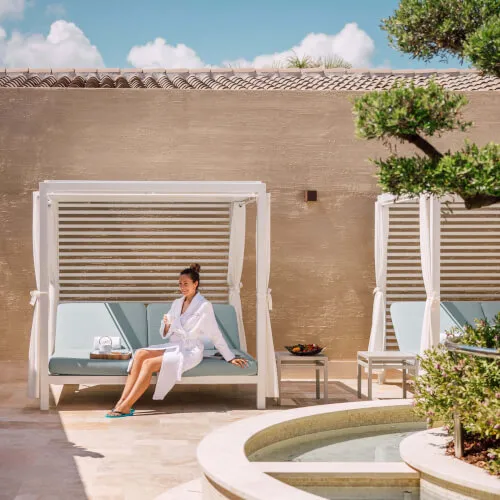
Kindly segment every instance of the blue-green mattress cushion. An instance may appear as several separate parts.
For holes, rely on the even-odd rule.
[[[162,316],[170,309],[170,303],[159,303],[146,305],[141,303],[96,303],[59,303],[57,316],[55,350],[49,361],[49,373],[56,375],[118,376],[127,374],[128,360],[112,360],[90,359],[94,336],[119,336],[122,340],[122,347],[130,347],[134,350],[154,344],[161,344],[165,342],[160,336],[158,332]],[[218,324],[232,352],[248,360],[250,366],[242,368],[231,364],[222,359],[207,357],[196,367],[186,372],[183,376],[257,375],[257,361],[239,348],[238,327],[234,307],[227,304],[214,304],[214,309]],[[213,345],[207,338],[205,356],[212,354]]]
[[[476,320],[486,320],[493,322],[496,314],[500,313],[500,301],[481,302],[477,301],[442,301],[440,307],[440,338],[442,342],[446,338],[445,333],[453,329],[462,329],[466,323],[474,326]],[[390,306],[391,317],[400,351],[415,353],[419,353],[422,326],[425,307],[425,301],[397,301]]]
[[[79,349],[77,350],[66,350],[55,354],[50,358],[49,365],[49,372],[54,375],[77,375],[100,376],[122,376],[127,375],[127,368],[130,360],[114,360],[90,359],[88,351]],[[223,359],[211,357],[205,357],[199,365],[184,373],[182,377],[213,376],[238,376],[242,375],[249,376],[257,375],[257,361],[248,354],[242,351],[233,349],[233,352],[237,355],[248,360],[248,366],[244,368],[239,367],[227,362]]]
[[[147,324],[146,307],[143,303],[77,302],[73,303],[62,303],[58,305],[56,326],[55,353],[76,350],[85,350],[89,352],[93,349],[93,338],[101,336],[120,337],[121,347],[135,350],[146,345],[148,341],[147,334]]]

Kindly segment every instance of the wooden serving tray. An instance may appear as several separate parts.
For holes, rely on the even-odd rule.
[[[105,353],[95,352],[91,352],[90,355],[90,359],[100,359],[123,360],[127,360],[131,358],[131,352],[115,352]]]

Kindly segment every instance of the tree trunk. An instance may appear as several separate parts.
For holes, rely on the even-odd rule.
[[[500,202],[500,196],[497,196],[485,194],[479,194],[467,197],[465,196],[461,196],[464,200],[465,206],[468,209],[478,209],[484,207],[490,206]]]
[[[401,134],[399,137],[409,142],[417,147],[424,153],[432,159],[435,160],[440,160],[444,155],[438,151],[434,146],[421,136],[417,134]]]

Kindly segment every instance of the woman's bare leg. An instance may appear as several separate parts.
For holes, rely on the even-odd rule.
[[[143,362],[147,359],[155,357],[161,352],[163,355],[163,351],[155,351],[143,349],[139,349],[134,355],[134,359],[131,370],[127,378],[126,383],[119,400],[115,406],[116,407],[123,403],[123,402],[128,396],[133,387],[136,382],[142,367]]]
[[[153,351],[155,355],[143,361],[141,369],[135,383],[127,397],[119,404],[116,405],[116,410],[123,413],[128,413],[135,402],[142,396],[149,386],[150,384],[153,373],[161,371],[160,370],[162,362],[163,351]]]

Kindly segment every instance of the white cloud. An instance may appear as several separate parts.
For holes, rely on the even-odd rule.
[[[103,59],[97,48],[92,44],[79,27],[72,23],[62,20],[58,20],[51,25],[47,38],[40,34],[35,34],[26,36],[18,32],[13,32],[10,39],[0,36],[0,66],[13,67],[28,67],[37,68],[48,67],[55,68],[68,67],[73,68],[82,67],[89,68],[104,67]]]
[[[56,18],[60,19],[66,16],[66,10],[63,4],[59,3],[48,4],[45,10],[45,14],[50,17]]]
[[[149,42],[144,45],[132,47],[126,59],[135,67],[146,68],[195,68],[206,67],[206,65],[196,53],[193,49],[183,44],[179,44],[175,46],[167,44],[163,38],[156,38],[153,42]]]
[[[341,31],[333,35],[321,33],[310,33],[297,45],[285,51],[260,55],[256,57],[251,61],[241,58],[234,60],[226,60],[222,62],[221,66],[264,68],[286,64],[288,58],[295,55],[299,57],[307,56],[313,59],[328,58],[335,56],[340,56],[355,67],[369,67],[374,53],[375,46],[373,41],[367,33],[358,27],[357,23],[347,23]],[[210,67],[211,65],[205,63],[193,49],[183,44],[170,45],[162,38],[157,38],[153,41],[139,46],[135,46],[130,50],[127,59],[134,67],[147,68],[191,68]]]
[[[252,67],[259,68],[270,67],[281,64],[286,64],[287,59],[292,56],[296,55],[301,58],[307,56],[313,59],[335,56],[340,56],[355,67],[366,67],[370,66],[375,47],[373,41],[366,32],[359,28],[356,23],[347,23],[339,33],[332,35],[321,33],[310,33],[297,45],[285,51],[272,54],[259,55],[252,61],[241,59],[230,61],[224,61],[223,64],[227,66],[238,67]]]
[[[0,0],[0,18],[6,17],[8,16],[21,17],[25,9],[25,0]]]

